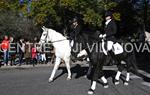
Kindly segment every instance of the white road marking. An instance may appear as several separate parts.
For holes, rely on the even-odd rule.
[[[150,78],[150,74],[142,70],[138,70],[139,73],[149,78]]]
[[[133,79],[140,79],[142,78],[136,75],[131,75],[130,78]]]
[[[142,86],[143,85],[150,87],[150,83],[148,82],[142,82]]]

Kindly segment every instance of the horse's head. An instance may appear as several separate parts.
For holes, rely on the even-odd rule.
[[[48,27],[47,29],[44,25],[42,28],[43,32],[40,39],[39,44],[40,45],[36,48],[39,50],[41,49],[43,44],[47,42],[48,32]]]
[[[39,43],[42,44],[47,42],[48,32],[48,27],[47,29],[44,25],[42,28],[43,32],[41,36],[40,41]]]

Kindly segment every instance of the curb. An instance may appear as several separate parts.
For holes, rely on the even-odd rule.
[[[0,70],[5,69],[12,69],[25,68],[33,68],[46,67],[50,67],[54,64],[39,64],[34,66],[32,65],[25,65],[17,66],[19,65],[13,66],[1,66]]]

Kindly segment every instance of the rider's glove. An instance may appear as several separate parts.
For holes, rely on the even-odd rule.
[[[99,38],[103,38],[103,35],[101,34],[100,33]]]
[[[103,38],[106,38],[106,34],[105,35],[104,33]]]

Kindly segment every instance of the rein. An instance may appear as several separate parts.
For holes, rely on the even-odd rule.
[[[51,42],[50,43],[60,42],[68,39],[61,39],[63,40],[59,40]]]

